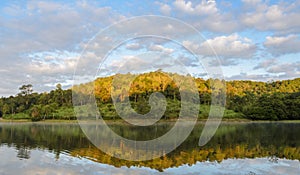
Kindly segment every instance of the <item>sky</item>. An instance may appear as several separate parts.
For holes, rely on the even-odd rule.
[[[54,89],[56,84],[60,83],[65,88],[72,87],[74,75],[79,74],[83,80],[86,75],[81,73],[80,70],[99,70],[88,75],[107,76],[115,73],[144,72],[159,69],[175,71],[187,70],[192,76],[209,78],[207,72],[214,69],[206,69],[207,65],[221,69],[225,80],[235,80],[273,81],[300,77],[300,1],[254,0],[231,1],[225,0],[181,0],[145,1],[141,0],[119,1],[111,1],[107,0],[97,1],[0,1],[0,75],[1,81],[0,96],[16,95],[21,84],[32,84],[35,91],[42,92]],[[125,36],[126,32],[141,34],[154,33],[156,36],[140,37],[140,35]],[[135,18],[143,15],[158,15],[157,20],[146,18]],[[215,57],[220,61],[220,66],[215,66]],[[191,32],[192,28],[200,33]],[[209,59],[207,64],[200,63]],[[159,17],[165,19],[159,23]],[[199,33],[203,38],[198,39]],[[109,52],[109,48],[115,48]]]

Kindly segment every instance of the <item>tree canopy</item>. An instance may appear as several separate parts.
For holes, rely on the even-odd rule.
[[[143,114],[148,113],[151,107],[149,104],[150,95],[154,92],[159,92],[163,93],[167,101],[167,108],[163,118],[165,119],[178,117],[181,105],[181,91],[189,91],[189,87],[188,78],[192,78],[199,94],[201,108],[200,106],[199,118],[207,118],[209,111],[209,105],[211,105],[212,92],[211,85],[217,86],[226,83],[226,104],[225,117],[231,117],[246,118],[254,120],[275,120],[300,119],[300,79],[266,82],[246,81],[242,80],[225,82],[224,80],[212,79],[205,80],[200,78],[195,78],[188,75],[181,75],[174,73],[167,73],[160,71],[156,71],[137,75],[131,74],[119,74],[112,76],[98,78],[93,82],[77,85],[72,88],[79,101],[74,103],[84,104],[84,97],[92,90],[94,90],[97,103],[102,117],[106,119],[115,119],[119,117],[112,102],[112,94],[114,99],[122,101],[126,98],[126,88],[121,87],[130,79],[134,79],[127,89],[130,102],[133,109],[138,113]],[[76,119],[73,109],[72,96],[72,89],[63,90],[61,84],[57,84],[55,89],[49,92],[37,93],[33,91],[33,85],[27,84],[20,87],[20,93],[14,96],[0,98],[0,114],[3,118],[10,119],[30,119],[34,120],[51,119]],[[178,82],[184,85],[178,88]],[[113,87],[115,92],[111,94]],[[174,79],[178,80],[175,83]]]

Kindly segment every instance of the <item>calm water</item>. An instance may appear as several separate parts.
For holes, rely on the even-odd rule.
[[[18,124],[0,123],[0,174],[72,174],[244,174],[248,175],[261,174],[300,174],[300,123],[223,123],[219,128],[216,134],[208,144],[203,147],[197,146],[203,125],[198,123],[188,139],[175,150],[163,157],[148,161],[138,162],[126,161],[111,157],[102,152],[91,144],[77,124],[53,124],[33,123]],[[153,139],[162,135],[170,129],[174,125],[169,123],[164,123],[156,126],[148,127],[134,127],[122,124],[113,124],[109,127],[122,136],[130,139],[143,140]]]

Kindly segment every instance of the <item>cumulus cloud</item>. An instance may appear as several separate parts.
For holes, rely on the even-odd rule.
[[[109,7],[98,7],[94,4],[83,2],[73,3],[69,3],[42,1],[29,1],[20,5],[8,2],[7,6],[2,9],[1,13],[4,14],[0,19],[1,23],[0,44],[1,61],[0,70],[11,72],[8,74],[1,74],[1,79],[5,80],[5,85],[2,84],[0,94],[16,94],[19,85],[26,83],[33,83],[36,91],[42,91],[47,90],[44,85],[48,83],[62,83],[72,79],[73,71],[74,73],[75,58],[71,58],[64,52],[79,52],[82,48],[80,44],[90,38],[103,27],[124,18],[123,16],[116,13]],[[50,53],[48,54],[36,54],[36,53]],[[35,57],[31,57],[35,53]],[[52,57],[56,54],[56,58]]]
[[[156,1],[155,4],[159,5],[160,9],[160,12],[165,15],[170,15],[171,11],[171,7],[167,4],[160,2]]]
[[[154,45],[150,45],[148,49],[150,51],[155,51],[162,52],[167,54],[171,54],[174,50],[175,49],[165,47],[161,45],[155,44]]]
[[[249,38],[245,37],[241,37],[237,34],[231,34],[233,35],[226,36],[222,36],[211,39],[209,39],[204,43],[202,45],[203,51],[204,49],[204,54],[208,54],[207,55],[211,54],[210,50],[209,49],[210,46],[214,49],[216,53],[222,57],[235,58],[248,58],[252,57],[256,50],[256,47]]]
[[[248,38],[239,36],[238,34],[231,34],[233,35],[225,36],[219,36],[208,40],[204,42],[199,45],[193,43],[189,41],[184,41],[183,44],[186,48],[190,49],[196,53],[201,55],[208,56],[213,56],[216,54],[220,57],[229,59],[236,58],[252,58],[256,51],[256,45],[252,43],[252,41]]]
[[[300,76],[300,61],[293,62],[287,63],[283,62],[279,63],[276,59],[269,59],[259,63],[256,67],[255,65],[254,69],[261,69],[265,70],[266,73],[260,74],[251,74],[253,75],[242,73],[228,78],[230,79],[245,79],[258,80],[265,81],[272,80],[289,79],[296,78]]]
[[[195,62],[185,55],[178,52],[178,48],[169,45],[171,37],[176,38],[178,43],[182,43],[186,47],[199,55],[210,57],[214,56],[211,46],[221,59],[221,65],[237,65],[240,59],[248,59],[257,56],[260,45],[264,46],[268,56],[270,52],[274,57],[279,58],[287,54],[300,52],[299,46],[300,18],[299,2],[278,2],[255,0],[242,0],[242,5],[231,2],[231,4],[212,0],[195,1],[191,0],[177,0],[173,1],[157,1],[153,3],[147,3],[147,7],[125,12],[118,8],[105,6],[95,1],[62,2],[58,1],[27,1],[20,4],[11,2],[1,9],[0,22],[1,26],[0,33],[0,70],[2,82],[0,90],[0,94],[16,94],[19,85],[26,83],[33,83],[36,90],[41,91],[48,90],[43,86],[58,83],[70,84],[76,62],[76,58],[83,48],[88,47],[88,52],[84,54],[84,59],[80,63],[78,70],[87,71],[93,71],[84,65],[89,65],[96,67],[107,50],[116,44],[115,33],[122,39],[123,34],[130,33],[133,39],[137,30],[139,34],[157,36],[165,36],[165,40],[158,40],[152,43],[144,39],[134,42],[128,42],[125,46],[129,56],[132,52],[149,51],[160,52],[166,54],[162,56],[176,55],[174,59],[162,62],[156,61],[161,66],[169,66],[176,59],[189,66],[196,66]],[[195,32],[186,29],[183,24],[179,27],[174,21],[158,20],[153,25],[153,20],[145,19],[138,21],[132,20],[124,26],[119,24],[113,32],[107,32],[105,37],[101,38],[96,37],[97,41],[88,44],[88,40],[101,30],[111,24],[126,18],[121,12],[128,16],[142,12],[146,14],[157,12],[154,7],[162,14],[180,19],[196,28],[209,36],[217,36],[196,44]],[[294,77],[299,74],[299,70],[293,67],[290,71],[284,71],[289,66],[295,66],[285,62],[280,63],[274,59],[261,62],[255,66],[254,70],[264,71],[269,74],[289,77]],[[265,31],[274,35],[266,37],[266,41],[261,44],[260,31]],[[131,59],[126,61],[136,65],[141,64],[138,59]],[[259,34],[253,38],[247,31],[252,31]],[[243,30],[246,37],[243,37],[237,33]],[[115,66],[122,63],[115,62]]]
[[[72,72],[76,67],[77,60],[79,56],[77,53],[62,52],[56,51],[58,52],[48,52],[36,53],[28,56],[31,58],[31,62],[27,69],[29,72],[33,72],[35,74],[46,73],[50,75],[52,74],[56,75],[57,74],[64,74]]]
[[[294,2],[288,3],[283,2],[278,4],[268,5],[267,3],[256,0],[243,0],[246,11],[240,14],[240,22],[248,27],[258,29],[256,30],[266,31],[270,30],[281,33],[299,32],[300,26],[300,22],[298,19],[300,18],[299,3]]]
[[[67,48],[82,41],[85,37],[89,38],[93,34],[99,30],[99,23],[96,23],[101,20],[101,24],[105,25],[109,24],[113,21],[121,19],[121,16],[113,14],[110,8],[106,7],[100,7],[98,8],[91,5],[84,4],[68,5],[56,2],[49,2],[29,1],[26,8],[17,12],[18,18],[4,20],[2,27],[6,29],[4,34],[5,38],[4,39],[7,47],[9,47],[10,42],[14,49],[19,46],[23,50],[33,51],[38,49],[41,50],[45,50],[50,48],[63,49]],[[16,32],[19,34],[15,37]],[[15,6],[8,8],[16,8]],[[7,42],[7,39],[12,41]],[[22,42],[18,41],[22,40]]]
[[[122,73],[126,73],[130,71],[136,71],[143,70],[148,67],[149,62],[137,56],[133,55],[126,55],[120,60],[116,60],[112,61],[111,66],[110,64],[109,69],[113,70],[114,71]]]
[[[300,51],[300,46],[299,48],[300,42],[300,37],[297,35],[290,35],[286,36],[270,36],[266,37],[266,42],[265,40],[264,45],[268,51],[274,55],[278,56],[279,55],[293,53],[299,53]]]
[[[200,63],[198,59],[197,60],[194,56],[190,56],[180,55],[177,57],[178,62],[179,62],[185,66],[195,67],[199,67],[200,66],[199,62]]]
[[[253,68],[254,70],[261,69],[265,69],[273,65],[277,64],[277,60],[274,58],[272,59],[268,59],[261,62]]]
[[[226,11],[219,7],[224,7],[221,2],[210,0],[193,1],[185,0],[175,0],[172,4],[172,8],[176,13],[175,17],[188,21],[202,31],[206,30],[223,33],[230,33],[237,32],[241,30],[249,28],[264,31],[272,31],[283,34],[300,32],[300,24],[300,9],[299,2],[296,1],[292,2],[280,2],[276,3],[267,1],[255,0],[242,0],[242,5],[238,6],[237,9],[233,6],[229,6]]]
[[[142,54],[132,55],[124,55],[120,57],[122,58],[117,59],[113,59],[109,58],[104,64],[105,72],[109,73],[109,75],[119,73],[129,73],[127,72],[141,73],[149,71],[154,71],[158,69],[161,69],[168,72],[176,72],[178,73],[186,70],[192,68],[198,69],[198,73],[202,68],[198,59],[194,56],[190,54],[185,54],[177,55],[184,52],[177,52],[173,58],[170,54],[166,54],[163,52],[159,52],[156,51],[152,52],[146,52]]]
[[[122,57],[123,58],[117,60],[113,60],[108,64],[105,67],[105,69],[110,70],[112,74],[119,73],[126,73],[130,72],[139,73],[151,70],[163,69],[171,67],[177,64],[174,64],[175,60],[162,54],[150,53],[145,53],[147,54],[137,55],[126,55]]]
[[[294,75],[300,75],[300,61],[292,63],[284,63],[272,66],[267,69],[267,72],[272,73],[283,73],[292,75],[296,76]]]
[[[214,14],[218,12],[218,10],[216,6],[216,2],[214,1],[210,1],[202,0],[199,4],[195,4],[195,5],[190,1],[180,0],[176,0],[174,3],[175,8],[176,8],[181,11],[188,14],[195,15],[205,15]]]
[[[181,0],[177,0],[173,2],[174,9],[177,11],[176,16],[180,19],[187,21],[192,24],[199,30],[208,30],[216,32],[227,33],[231,33],[235,31],[241,27],[237,23],[239,22],[235,19],[235,15],[230,12],[225,12],[220,10],[217,6],[217,5],[216,1],[212,0],[203,0],[198,3],[194,3],[190,1]]]

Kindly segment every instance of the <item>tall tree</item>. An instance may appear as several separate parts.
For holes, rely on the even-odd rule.
[[[20,92],[21,90],[20,95],[25,96],[26,96],[32,93],[33,91],[33,86],[30,84],[26,84],[28,85],[23,85],[19,88]]]
[[[18,95],[22,97],[24,97],[25,101],[25,109],[28,109],[29,107],[29,99],[30,101],[29,95],[31,95],[33,91],[33,86],[30,84],[26,84],[28,85],[23,85],[19,88],[20,92]]]

